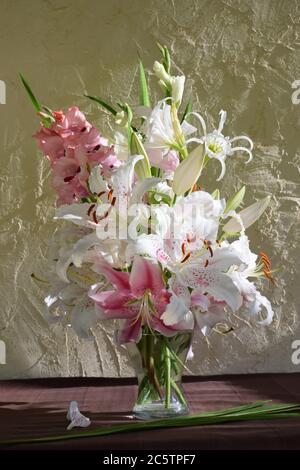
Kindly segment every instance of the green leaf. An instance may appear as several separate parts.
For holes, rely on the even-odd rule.
[[[268,401],[262,401],[239,406],[216,411],[212,411],[195,415],[185,416],[142,422],[120,424],[82,431],[36,438],[25,438],[0,441],[0,444],[11,445],[29,443],[40,443],[69,440],[81,438],[99,437],[101,436],[155,429],[197,426],[222,424],[229,422],[234,422],[264,420],[292,418],[300,418],[300,404],[272,404]]]
[[[165,53],[164,58],[165,56],[164,65],[167,72],[168,73],[170,73],[171,63],[170,55],[167,47],[165,45],[164,47],[164,51]]]
[[[182,124],[187,114],[189,114],[192,110],[192,98],[190,97],[185,108],[181,121]]]
[[[156,42],[157,46],[159,49],[164,59],[164,55],[165,53],[164,48],[161,44],[157,42],[157,44]]]
[[[163,64],[165,69],[167,73],[170,73],[171,63],[170,55],[167,47],[165,46],[163,46],[157,42],[157,45],[163,57]]]
[[[116,116],[117,112],[115,109],[100,98],[96,96],[92,96],[90,95],[84,94],[84,96],[95,102],[99,104],[112,114],[115,116]]]
[[[147,82],[144,68],[143,64],[141,60],[139,60],[140,83],[140,104],[143,106],[149,107],[151,106],[149,96]]]
[[[32,91],[30,86],[21,73],[20,72],[20,77],[22,82],[35,109],[37,113],[41,112],[42,111],[42,107],[36,98]]]

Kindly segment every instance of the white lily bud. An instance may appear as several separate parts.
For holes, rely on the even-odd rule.
[[[140,139],[134,131],[132,134],[131,149],[131,153],[134,155],[141,155],[143,158],[136,163],[135,170],[137,175],[140,180],[151,177],[151,168],[148,156],[142,143]]]
[[[191,189],[198,179],[201,173],[203,166],[205,154],[205,144],[200,144],[182,161],[175,171],[174,176],[173,185],[173,189],[176,195],[181,196],[187,191]]]
[[[116,114],[115,119],[116,124],[122,127],[125,127],[128,121],[128,118],[124,111],[121,111]]]
[[[170,76],[166,71],[163,65],[157,61],[154,62],[153,70],[157,78],[167,84],[171,84],[170,81],[171,77]]]
[[[271,197],[267,195],[267,197],[251,205],[245,209],[239,212],[238,215],[240,217],[243,224],[243,228],[245,229],[249,227],[260,218],[260,217],[264,212],[268,206],[270,202]],[[236,233],[241,231],[241,227],[239,222],[233,218],[223,226],[223,231],[226,233]]]
[[[176,105],[179,106],[181,102],[183,94],[185,82],[185,76],[178,76],[174,77],[171,77],[172,95],[172,97]]]
[[[244,186],[228,200],[226,206],[224,213],[227,213],[233,210],[235,210],[242,204],[244,197],[246,189],[246,187]]]
[[[213,198],[213,199],[218,200],[220,199],[220,193],[219,189],[215,189],[211,195]]]

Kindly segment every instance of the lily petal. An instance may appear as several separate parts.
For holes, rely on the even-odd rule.
[[[135,256],[133,263],[132,268],[130,275],[130,281],[131,293],[138,298],[142,296],[149,289],[153,294],[160,293],[165,287],[163,282],[161,270],[158,264],[150,260],[147,260],[139,256]]]
[[[88,182],[90,191],[97,194],[103,191],[108,191],[108,187],[107,182],[106,182],[101,174],[101,165],[96,165],[92,170],[90,174]]]
[[[161,318],[164,322],[164,324],[168,326],[177,324],[178,323],[185,319],[186,315],[190,312],[189,309],[185,303],[182,299],[173,294],[167,307]]]
[[[139,320],[133,322],[132,319],[126,321],[124,326],[121,330],[117,336],[117,340],[118,344],[123,344],[131,342],[138,342],[141,336],[141,319],[137,319]]]
[[[129,279],[129,273],[119,271],[115,269],[107,262],[103,258],[99,258],[93,267],[94,271],[104,275],[109,282],[117,288],[123,291],[127,291],[130,290]]]

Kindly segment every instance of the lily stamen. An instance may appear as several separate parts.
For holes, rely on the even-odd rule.
[[[210,256],[213,257],[213,251],[211,246],[211,242],[208,240],[204,240],[204,244],[206,248],[210,253]]]
[[[89,208],[87,212],[87,214],[89,217],[91,213],[95,206],[95,204],[92,204]]]
[[[98,221],[95,209],[92,214],[93,219],[96,224],[98,224]]]
[[[263,252],[260,252],[259,254],[261,262],[264,267],[264,268],[262,271],[265,277],[274,285],[276,285],[276,282],[274,278],[271,274],[271,262],[267,254]]]

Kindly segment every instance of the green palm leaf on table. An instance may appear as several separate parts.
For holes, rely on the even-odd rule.
[[[50,436],[38,438],[29,438],[1,441],[0,444],[42,443],[92,437],[139,431],[145,431],[153,429],[199,426],[208,425],[212,425],[231,422],[280,419],[296,417],[300,418],[300,404],[271,404],[267,401],[261,401],[245,405],[188,416],[134,423],[130,424],[121,424],[77,432],[67,433],[60,435]]]

